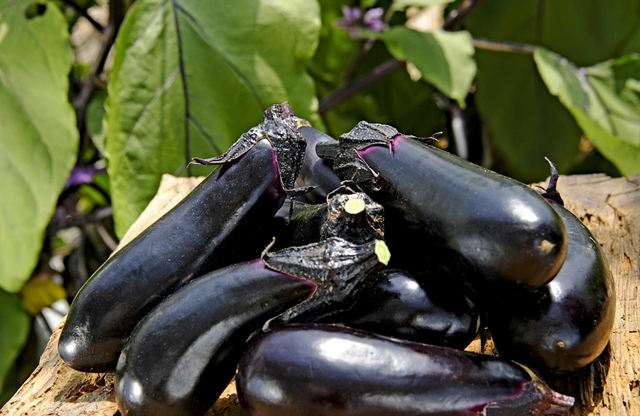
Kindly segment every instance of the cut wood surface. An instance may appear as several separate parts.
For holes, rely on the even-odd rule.
[[[598,360],[589,367],[575,374],[549,383],[562,393],[576,397],[576,405],[568,415],[576,416],[595,415],[602,416],[621,415],[640,415],[640,302],[638,298],[638,287],[640,280],[640,175],[629,178],[610,178],[605,175],[560,176],[558,186],[567,207],[587,225],[603,248],[615,280],[617,299],[616,320],[609,346]],[[58,327],[54,332],[36,370],[0,411],[0,415],[63,415],[67,416],[84,415],[112,416],[119,414],[114,399],[113,373],[82,373],[65,366],[57,352],[57,341],[62,327]],[[203,178],[177,178],[165,174],[157,195],[126,234],[118,247],[121,247],[184,197]],[[228,416],[247,415],[241,409],[232,382],[206,416]],[[490,340],[483,344],[478,338],[468,349],[479,352],[494,353]]]

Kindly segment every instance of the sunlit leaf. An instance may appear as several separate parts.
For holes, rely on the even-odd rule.
[[[433,85],[446,95],[458,101],[463,108],[465,105],[465,99],[476,73],[476,64],[473,57],[474,49],[470,35],[467,31],[451,32],[440,30],[426,33],[420,32],[401,26],[394,26],[390,30],[377,34],[376,37],[384,41],[392,55],[397,59],[411,62],[420,70],[423,79]]]
[[[317,122],[317,104],[313,80],[306,72],[305,63],[312,57],[317,45],[320,25],[319,7],[316,1],[302,0],[242,0],[231,2],[206,2],[191,0],[138,0],[129,11],[116,43],[114,66],[108,89],[106,150],[108,158],[116,231],[121,236],[155,194],[163,173],[181,174],[192,157],[211,157],[222,152],[245,131],[262,120],[263,111],[272,104],[288,101],[298,116]],[[206,170],[193,170],[198,175]]]
[[[0,289],[0,322],[3,322],[0,326],[0,391],[2,391],[8,374],[13,366],[14,362],[22,350],[26,342],[30,327],[30,319],[28,315],[24,310],[17,295],[8,293]]]
[[[103,154],[105,153],[104,142],[106,131],[103,121],[105,112],[104,107],[104,103],[107,96],[105,89],[95,93],[87,108],[86,117],[86,129],[92,141],[98,150]]]
[[[509,169],[508,173],[525,182],[542,181],[549,173],[544,157],[549,157],[562,173],[569,171],[579,159],[579,140],[583,133],[572,115],[548,90],[541,78],[531,56],[482,50],[478,48],[476,52],[478,71],[475,96],[479,111],[498,151]],[[640,33],[637,29],[637,20],[640,13],[640,0],[631,0],[623,2],[604,2],[596,0],[581,0],[547,1],[526,0],[514,2],[507,0],[482,1],[465,21],[465,28],[475,36],[500,41],[509,41],[544,46],[559,53],[580,66],[588,66],[640,50]]]
[[[572,114],[583,131],[591,140],[598,150],[615,164],[622,174],[629,175],[640,173],[640,88],[640,55],[632,55],[612,60],[587,68],[578,67],[567,59],[544,48],[537,48],[534,56],[538,69],[550,92],[558,98]]]
[[[44,14],[27,19],[23,13],[28,2],[0,1],[0,194],[4,200],[0,207],[0,288],[12,292],[18,291],[29,277],[36,264],[42,245],[45,229],[54,211],[57,200],[76,158],[78,139],[74,112],[68,100],[68,74],[71,68],[72,52],[65,18],[54,5],[49,4]]]

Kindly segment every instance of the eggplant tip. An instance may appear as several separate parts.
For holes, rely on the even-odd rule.
[[[95,364],[91,359],[87,359],[89,352],[81,338],[75,337],[61,337],[58,344],[58,353],[65,365],[78,371],[89,372],[94,372]]]

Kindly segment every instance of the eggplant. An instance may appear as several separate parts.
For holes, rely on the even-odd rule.
[[[295,130],[301,122],[291,111],[287,104],[273,106],[266,111],[263,123],[249,130],[220,158],[205,160],[204,164],[222,163],[221,167],[212,173],[178,204],[107,260],[80,289],[72,304],[59,340],[58,351],[65,363],[76,370],[99,372],[113,370],[124,342],[140,319],[169,294],[192,279],[211,270],[257,257],[270,238],[263,227],[282,205],[287,192],[291,192],[304,156],[304,142]]]
[[[568,231],[568,252],[563,266],[552,281],[532,293],[507,299],[489,312],[489,326],[496,348],[502,356],[533,366],[544,375],[551,376],[577,371],[593,362],[605,349],[612,331],[615,319],[616,296],[613,278],[604,255],[597,241],[585,225],[574,215],[562,205],[562,199],[555,189],[558,175],[553,167],[549,187],[543,195],[549,200],[562,219]]]
[[[320,203],[325,200],[330,192],[340,187],[341,183],[340,179],[333,170],[330,162],[322,159],[316,154],[316,145],[319,143],[332,143],[337,141],[332,137],[310,126],[301,126],[297,130],[305,140],[307,144],[303,163],[298,180],[302,186],[312,186],[315,188],[307,194],[307,198],[313,203]]]
[[[437,282],[437,276],[431,276],[427,279],[418,279],[406,271],[394,269],[384,269],[366,281],[351,307],[347,310],[325,318],[321,322],[342,324],[353,328],[411,341],[463,349],[478,335],[480,321],[480,315],[476,306],[451,282]]]
[[[531,188],[517,181],[471,163],[410,136],[404,136],[391,126],[361,122],[351,131],[341,136],[339,144],[319,144],[316,148],[320,156],[334,161],[334,169],[343,180],[352,179],[384,207],[387,221],[385,238],[395,257],[392,267],[418,269],[425,263],[437,266],[444,272],[452,276],[459,276],[472,292],[473,300],[492,299],[503,294],[534,289],[550,281],[560,269],[567,250],[567,232],[560,217],[546,201]]]
[[[288,203],[284,204],[271,221],[270,225],[274,239],[273,249],[276,250],[282,249],[287,247],[298,246],[320,241],[320,234],[322,226],[327,220],[328,216],[327,204],[314,204],[297,200],[293,200],[291,204]]]
[[[388,264],[390,257],[388,248],[383,240],[375,240],[362,244],[355,244],[338,237],[330,237],[315,243],[297,247],[292,247],[264,255],[263,260],[269,268],[280,272],[302,277],[314,283],[317,287],[316,294],[308,300],[291,308],[270,322],[266,327],[293,322],[313,322],[341,311],[348,309],[358,295],[363,283],[383,266]]]
[[[315,314],[341,306],[344,297],[349,295],[369,271],[375,269],[379,263],[374,242],[363,245],[355,245],[336,238],[309,245],[265,254],[264,259],[227,267],[199,278],[174,293],[156,307],[139,323],[120,356],[116,371],[116,397],[119,409],[125,415],[202,415],[214,403],[233,376],[246,341],[252,333],[260,329],[266,321],[287,310],[291,314]]]
[[[446,416],[537,416],[562,414],[574,405],[574,398],[556,393],[531,370],[526,367],[490,356],[388,338],[339,326],[306,324],[279,327],[257,338],[246,350],[240,362],[236,380],[240,403],[254,415],[267,416],[296,416],[300,415],[333,416],[431,415]]]
[[[124,415],[152,415],[157,416],[202,415],[212,406],[232,378],[248,337],[269,319],[311,295],[316,287],[306,280],[269,270],[262,261],[258,260],[227,267],[208,274],[183,287],[157,306],[140,322],[122,352],[116,370],[115,395],[119,410]]]
[[[366,242],[384,239],[384,215],[382,206],[374,201],[354,184],[346,181],[344,184],[329,193],[324,204],[311,204],[295,201],[291,205],[287,204],[280,209],[274,218],[272,227],[275,238],[274,248],[280,248],[310,244],[331,237],[339,237],[356,244],[362,244]]]

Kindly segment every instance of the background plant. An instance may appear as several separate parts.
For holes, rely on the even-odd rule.
[[[388,123],[409,134],[425,136],[444,130],[439,145],[484,165],[527,182],[542,180],[549,171],[543,156],[551,158],[562,173],[595,172],[632,176],[640,171],[640,0],[605,3],[594,0],[539,1],[475,0],[358,0],[238,0],[234,1],[158,0],[119,1],[68,0],[37,3],[30,0],[0,0],[0,196],[0,390],[5,401],[33,368],[48,334],[42,310],[57,300],[71,297],[114,248],[117,241],[154,195],[162,174],[201,175],[208,173],[203,167],[186,167],[192,156],[209,157],[222,152],[243,132],[260,121],[265,107],[288,100],[297,114],[336,137],[361,120]]]

